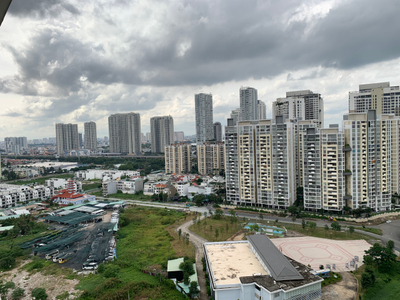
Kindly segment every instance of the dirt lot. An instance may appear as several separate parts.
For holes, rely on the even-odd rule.
[[[351,300],[355,299],[357,291],[357,281],[351,273],[347,272],[341,272],[342,280],[336,283],[337,284],[332,284],[322,288],[322,299],[327,300]]]
[[[6,282],[10,281],[14,282],[16,287],[19,287],[25,290],[25,295],[21,300],[28,300],[32,299],[31,294],[32,290],[37,287],[41,287],[45,288],[48,295],[48,299],[56,299],[56,295],[57,296],[67,291],[71,295],[70,298],[73,299],[76,297],[74,295],[78,295],[81,291],[75,290],[75,286],[80,282],[76,279],[72,280],[66,279],[62,276],[49,275],[45,276],[39,273],[36,273],[31,275],[26,271],[21,269],[22,266],[32,261],[28,260],[21,265],[19,267],[7,272],[1,273],[1,279]],[[8,295],[7,299],[11,299],[11,290],[9,295]]]

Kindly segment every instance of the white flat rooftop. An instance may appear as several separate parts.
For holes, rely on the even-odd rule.
[[[251,276],[255,273],[259,273],[263,275],[269,275],[268,271],[266,271],[251,249],[249,242],[225,242],[209,244],[205,244],[205,246],[211,266],[215,280],[215,286],[226,285],[241,284],[239,278],[245,276]]]

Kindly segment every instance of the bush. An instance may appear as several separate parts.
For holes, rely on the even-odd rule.
[[[25,292],[25,290],[21,288],[17,288],[12,292],[11,299],[15,300],[19,300],[20,299],[24,296]]]
[[[103,284],[105,289],[113,289],[119,286],[122,282],[120,279],[114,277],[112,278],[111,278],[104,282],[104,284]]]
[[[34,288],[31,293],[31,296],[37,300],[46,300],[48,297],[44,288],[41,288],[37,287],[39,288]]]
[[[11,281],[10,281],[6,283],[5,286],[6,289],[14,289],[15,287],[15,283]]]
[[[109,265],[105,268],[104,273],[104,277],[107,278],[118,278],[119,276],[120,269],[119,266],[113,265]]]

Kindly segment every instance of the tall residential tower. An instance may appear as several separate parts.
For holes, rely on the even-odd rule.
[[[96,150],[97,148],[97,136],[96,123],[92,121],[88,122],[85,122],[84,125],[84,148],[87,149],[92,150]]]
[[[116,114],[112,115],[108,117],[109,129],[109,136],[110,152],[113,153],[130,154],[139,155],[141,152],[141,131],[140,114],[131,112],[132,113]]]
[[[69,124],[57,123],[55,127],[56,131],[56,135],[57,151],[58,155],[64,155],[66,151],[74,150],[78,150],[79,148],[79,142],[78,125],[76,124]]]
[[[196,139],[197,143],[202,143],[214,139],[213,124],[213,107],[212,94],[199,93],[195,95],[195,107],[196,135]]]
[[[173,118],[170,116],[157,116],[150,119],[151,131],[151,153],[164,153],[165,146],[171,145],[174,141],[174,127]]]

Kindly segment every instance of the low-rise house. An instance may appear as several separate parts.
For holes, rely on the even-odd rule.
[[[11,207],[28,202],[36,200],[39,201],[44,201],[53,196],[54,192],[54,188],[50,187],[38,186],[31,187],[22,185],[22,186],[18,185],[6,184],[0,184],[0,207],[3,208]]]

